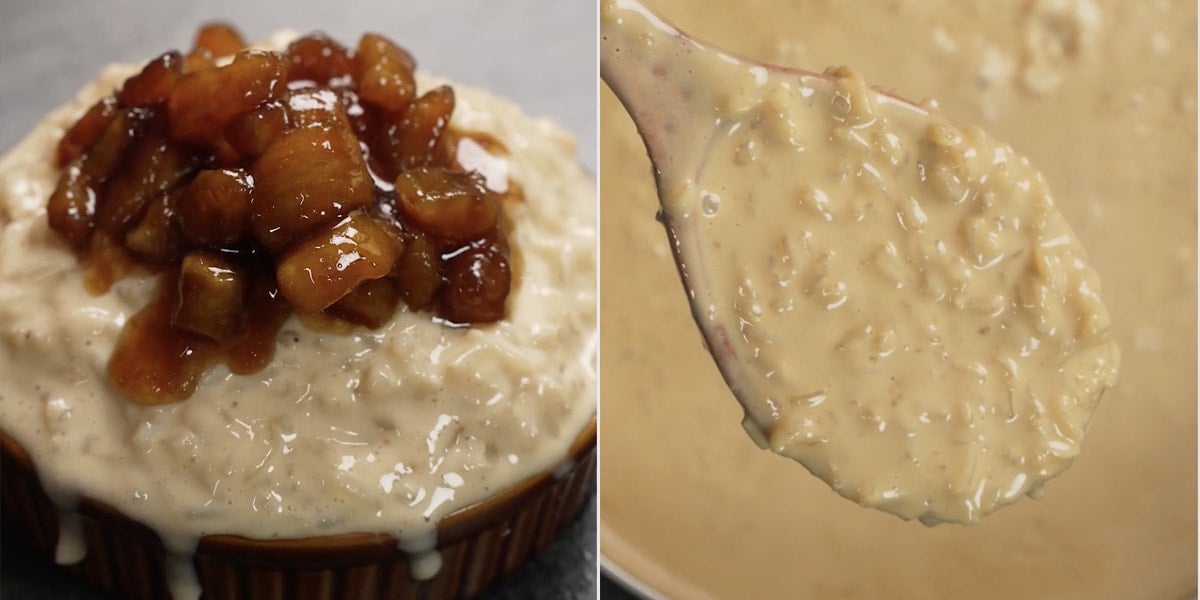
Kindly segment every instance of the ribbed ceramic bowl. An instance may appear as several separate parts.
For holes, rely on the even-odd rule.
[[[259,541],[228,535],[202,537],[194,555],[194,565],[206,599],[285,599],[321,600],[371,598],[405,599],[475,597],[501,578],[517,570],[568,526],[595,491],[596,423],[594,417],[570,448],[571,469],[560,478],[547,473],[524,480],[509,490],[447,516],[438,525],[438,548],[444,564],[432,580],[414,581],[406,555],[389,535],[367,533],[288,540]],[[99,588],[135,599],[169,597],[164,546],[152,529],[125,516],[111,506],[84,498],[78,506],[87,552],[82,562],[65,566]],[[50,502],[27,453],[13,440],[0,431],[0,507],[16,521],[24,524],[36,546],[53,556],[58,536],[58,509]]]

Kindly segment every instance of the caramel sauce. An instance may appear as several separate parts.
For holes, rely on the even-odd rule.
[[[112,383],[123,395],[140,404],[162,404],[185,400],[192,395],[202,375],[210,368],[222,363],[234,374],[250,374],[260,371],[273,360],[278,331],[291,312],[291,307],[281,296],[272,278],[257,276],[246,297],[247,327],[244,333],[228,342],[220,343],[176,329],[172,324],[178,277],[173,271],[160,274],[153,299],[125,324],[108,364],[108,374]]]
[[[104,232],[92,236],[86,254],[83,258],[83,281],[85,289],[92,295],[101,295],[108,292],[113,284],[138,270],[138,265],[134,257]]]

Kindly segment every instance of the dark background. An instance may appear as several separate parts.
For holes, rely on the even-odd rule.
[[[357,0],[352,3],[307,0],[255,2],[247,0],[207,0],[192,3],[137,1],[4,0],[0,5],[0,152],[7,151],[46,113],[70,99],[109,62],[143,62],[169,49],[189,50],[198,26],[207,20],[220,19],[233,23],[249,41],[261,38],[278,29],[291,28],[303,33],[320,29],[352,49],[363,31],[380,32],[412,52],[423,71],[451,79],[458,84],[486,89],[517,102],[528,114],[552,118],[578,138],[578,160],[595,174],[597,141],[596,8],[592,2],[545,0],[508,0],[501,2],[458,0]],[[567,533],[544,554],[489,595],[493,599],[594,598],[596,593],[596,508],[594,500]],[[101,597],[35,551],[14,524],[5,521],[0,532],[0,597],[13,600],[29,598],[87,599]]]
[[[642,596],[635,594],[626,588],[613,576],[607,573],[601,574],[600,591],[600,597],[604,600],[642,600]]]

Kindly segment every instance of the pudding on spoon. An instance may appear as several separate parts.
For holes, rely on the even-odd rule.
[[[870,89],[851,69],[834,69],[823,75],[759,64],[713,50],[681,33],[634,1],[604,1],[601,10],[601,72],[637,123],[655,167],[663,218],[695,318],[727,383],[746,411],[745,428],[760,445],[797,460],[845,497],[911,520],[970,523],[1024,495],[1040,493],[1043,482],[1066,469],[1075,458],[1100,394],[1114,383],[1120,353],[1108,333],[1109,317],[1083,249],[1051,198],[1043,177],[1025,158],[977,129],[960,127],[932,110]]]

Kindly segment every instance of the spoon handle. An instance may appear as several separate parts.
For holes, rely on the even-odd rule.
[[[602,0],[600,10],[600,70],[602,78],[616,94],[637,126],[653,164],[661,195],[673,196],[698,167],[718,120],[715,99],[711,90],[719,88],[704,79],[710,70],[702,68],[702,58],[712,53],[707,48],[671,25],[636,0]]]
[[[704,309],[712,305],[709,283],[698,254],[694,182],[703,169],[709,147],[722,126],[722,90],[747,82],[749,62],[709,48],[675,28],[636,0],[600,0],[600,69],[603,80],[610,86],[635,123],[651,159],[662,209],[660,215],[694,316],[709,349],[720,366],[732,364],[733,351],[723,324]],[[737,369],[721,368],[728,384],[736,395],[742,386]]]

